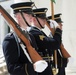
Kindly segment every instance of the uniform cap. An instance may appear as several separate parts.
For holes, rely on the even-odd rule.
[[[14,13],[20,12],[20,11],[24,12],[28,14],[32,14],[32,7],[34,6],[34,2],[23,2],[19,3],[16,3],[11,5],[11,7],[14,11]]]
[[[55,14],[54,16],[54,20],[58,23],[63,23],[62,19],[61,21],[61,16],[62,14],[60,12],[59,14]],[[51,20],[52,18],[52,16],[48,16],[47,19],[47,20]]]
[[[46,19],[46,13],[48,9],[46,8],[36,8],[38,9],[33,9],[34,16],[44,19]]]

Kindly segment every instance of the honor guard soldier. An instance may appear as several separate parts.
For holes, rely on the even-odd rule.
[[[62,43],[61,46],[57,51],[57,64],[58,70],[59,70],[57,75],[66,75],[65,71],[65,67],[67,67],[68,59],[70,56],[70,55],[66,50],[63,45]],[[59,14],[55,14],[54,16],[54,20],[60,25],[61,29],[63,25],[62,26],[63,21],[61,20],[61,16],[62,14],[60,12]],[[51,25],[52,16],[48,16],[47,19],[48,23]],[[51,26],[49,27],[53,28],[55,27]]]
[[[31,64],[31,63],[25,54],[25,51],[23,50],[23,46],[26,51],[27,51],[26,45],[25,47],[22,42],[15,33],[16,32],[12,32],[12,33],[7,34],[5,38],[4,39],[2,47],[3,45],[3,51],[5,58],[7,66],[8,71],[10,75],[36,75],[38,74],[34,71],[33,64]],[[32,17],[32,8],[34,3],[32,2],[24,2],[20,3],[16,3],[11,5],[12,10],[13,9],[15,17],[17,21],[19,26],[20,26],[21,29],[25,31],[26,30],[28,25],[30,25]],[[29,34],[31,40],[31,44],[36,50],[37,47],[34,39],[32,35]],[[29,38],[28,36],[27,38]]]
[[[49,66],[48,66],[46,70],[45,69],[42,73],[38,73],[38,75],[53,75],[51,65],[51,58],[52,50],[58,49],[60,46],[61,42],[62,30],[61,31],[59,24],[56,28],[56,29],[54,37],[50,39],[41,29],[43,29],[45,27],[46,19],[46,13],[48,9],[46,8],[40,8],[36,9],[33,9],[34,17],[32,19],[33,24],[30,30],[29,31],[35,38],[37,46],[38,46],[38,50],[37,50],[39,54],[43,57],[43,59],[47,61]]]

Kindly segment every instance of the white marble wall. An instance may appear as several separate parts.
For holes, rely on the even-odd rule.
[[[63,40],[64,44],[68,51],[71,55],[70,61],[69,61],[67,69],[69,70],[69,69],[75,72],[76,72],[75,67],[76,69],[76,18],[75,20],[76,14],[76,12],[75,5],[76,7],[75,3],[76,5],[76,0],[64,0],[63,3],[62,7],[63,11],[62,9],[63,15],[64,24],[63,29]]]

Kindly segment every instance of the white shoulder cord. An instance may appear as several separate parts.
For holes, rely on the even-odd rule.
[[[19,55],[20,57],[20,52],[19,43],[21,47],[24,52],[24,53],[30,62],[33,63],[30,57],[25,48],[27,47],[21,42],[21,41],[16,34],[17,33],[13,33],[14,36],[17,43]]]
[[[27,47],[21,42],[20,43],[20,47],[21,45],[23,52],[24,50],[24,53],[30,62],[33,63],[30,57],[25,48]],[[20,40],[19,38],[18,40]]]

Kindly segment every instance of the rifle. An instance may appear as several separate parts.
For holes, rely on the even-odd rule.
[[[0,10],[1,14],[6,20],[9,24],[9,27],[11,27],[22,41],[23,41],[26,46],[31,59],[33,63],[34,63],[40,60],[44,60],[42,58],[31,45],[29,40],[27,36],[26,37],[27,33],[27,32],[22,31],[22,30],[18,24],[16,22],[8,13],[0,4]]]
[[[68,58],[71,57],[71,56],[64,47],[63,44],[63,42],[60,47],[62,55],[64,58]]]

